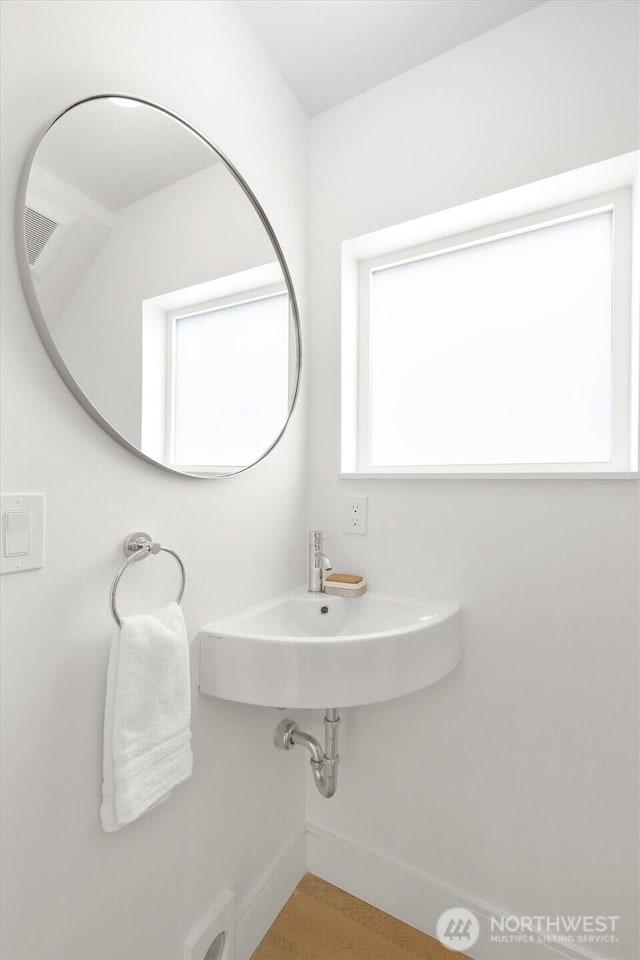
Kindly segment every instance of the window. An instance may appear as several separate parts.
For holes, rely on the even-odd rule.
[[[178,466],[213,465],[229,469],[250,464],[268,448],[287,417],[289,378],[289,297],[285,292],[236,301],[210,309],[175,316],[173,360],[173,398],[171,424],[171,463]]]
[[[343,336],[343,474],[535,474],[628,472],[635,469],[633,436],[637,427],[632,412],[630,216],[630,191],[601,196],[426,243],[357,260],[356,322]],[[343,291],[343,307],[348,310],[348,281]]]
[[[287,421],[290,400],[296,387],[297,368],[290,360],[296,350],[290,323],[289,296],[279,263],[273,262],[143,300],[142,308],[142,345],[141,450],[154,459],[197,475],[226,474],[254,463],[269,449]]]

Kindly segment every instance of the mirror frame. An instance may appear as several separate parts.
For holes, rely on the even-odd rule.
[[[176,476],[208,480],[223,479],[241,474],[255,466],[267,457],[281,440],[291,419],[299,396],[302,366],[302,340],[298,305],[292,280],[282,249],[274,230],[262,206],[244,178],[224,153],[199,130],[178,114],[155,102],[136,95],[115,92],[91,95],[74,102],[54,117],[38,135],[28,154],[23,168],[17,193],[16,226],[16,248],[19,271],[25,297],[36,328],[49,357],[66,385],[79,403],[98,425],[120,444],[139,458]],[[253,463],[232,472],[207,475],[181,471],[148,456],[117,431],[92,403],[80,387],[66,364],[53,339],[40,306],[27,257],[24,229],[24,215],[29,177],[36,153],[51,128],[67,113],[82,104],[110,98],[129,99],[158,110],[183,126],[200,140],[219,157],[249,199],[271,242],[282,270],[289,297],[290,318],[293,322],[297,354],[297,366],[294,385],[287,416],[281,430],[269,447]]]

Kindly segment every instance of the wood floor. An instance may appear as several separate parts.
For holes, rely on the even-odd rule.
[[[436,940],[307,872],[300,882],[253,955],[252,960],[468,960],[462,954],[448,950]]]

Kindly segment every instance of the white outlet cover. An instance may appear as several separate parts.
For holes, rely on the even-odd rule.
[[[221,895],[217,898],[212,907],[192,931],[185,942],[184,960],[205,960],[210,947],[215,939],[222,931],[226,935],[221,953],[217,954],[214,960],[235,960],[235,909],[234,894],[231,889],[225,889]]]
[[[368,496],[344,497],[344,532],[349,534],[366,535],[368,522]],[[354,515],[357,515],[358,523],[354,523]]]

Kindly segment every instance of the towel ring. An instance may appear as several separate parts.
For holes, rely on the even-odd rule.
[[[181,576],[181,584],[176,601],[179,605],[184,593],[186,582],[186,574],[184,565],[179,555],[173,550],[153,541],[149,534],[142,532],[134,532],[124,539],[123,551],[127,559],[114,578],[110,592],[110,605],[112,615],[117,625],[121,627],[121,619],[116,604],[116,594],[119,581],[130,563],[146,558],[151,554],[157,554],[162,551],[171,554],[176,560],[180,568]]]

